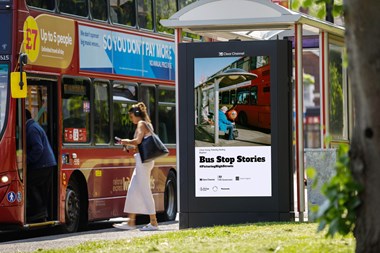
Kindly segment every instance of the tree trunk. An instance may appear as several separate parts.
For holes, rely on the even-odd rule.
[[[379,13],[380,7],[380,0],[345,0],[345,4],[346,44],[348,49],[349,65],[349,73],[352,90],[354,107],[354,115],[355,127],[352,141],[350,154],[351,162],[351,169],[356,180],[364,186],[364,190],[360,194],[361,205],[358,207],[356,226],[354,232],[356,239],[356,252],[363,252],[367,253],[376,252],[380,252],[380,27],[380,17]]]

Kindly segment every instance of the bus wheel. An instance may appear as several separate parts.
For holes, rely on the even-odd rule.
[[[70,180],[66,191],[65,210],[65,231],[71,233],[71,232],[75,232],[78,230],[80,219],[80,211],[81,207],[80,200],[80,193],[79,189],[78,184],[75,180]]]
[[[238,116],[238,120],[241,125],[246,126],[248,125],[247,116],[244,112],[240,112]]]
[[[164,203],[165,207],[164,216],[164,220],[168,221],[172,221],[175,220],[177,213],[177,185],[176,176],[174,172],[170,171],[168,175],[165,188]]]

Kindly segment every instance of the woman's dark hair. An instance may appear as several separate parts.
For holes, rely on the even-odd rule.
[[[28,120],[32,118],[31,113],[28,109],[25,109],[26,120]]]
[[[141,117],[142,119],[143,120],[150,123],[151,121],[149,116],[147,112],[147,109],[144,103],[143,102],[139,102],[139,103],[132,105],[132,106],[129,111],[129,113],[133,113],[136,117]]]

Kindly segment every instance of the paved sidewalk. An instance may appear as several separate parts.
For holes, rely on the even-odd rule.
[[[40,237],[8,242],[0,243],[0,253],[9,253],[32,252],[41,249],[55,249],[64,248],[77,245],[89,241],[112,240],[128,239],[130,238],[146,236],[159,233],[178,231],[179,227],[178,221],[174,221],[172,222],[167,222],[159,223],[159,231],[154,231],[144,232],[137,229],[135,230],[127,231],[114,228],[101,229],[101,230],[88,231],[72,234],[63,234]],[[143,226],[142,225],[137,227],[139,228]]]

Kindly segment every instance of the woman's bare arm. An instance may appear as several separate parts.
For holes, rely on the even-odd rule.
[[[135,146],[139,145],[142,141],[145,135],[150,132],[146,125],[147,123],[143,123],[145,122],[142,121],[138,122],[135,132],[135,138],[133,139],[123,139],[121,140],[121,144],[126,145]]]

